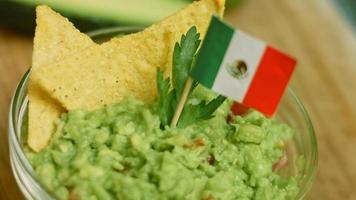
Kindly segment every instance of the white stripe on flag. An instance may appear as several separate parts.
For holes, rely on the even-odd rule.
[[[267,45],[264,42],[250,36],[241,31],[236,30],[231,40],[217,75],[215,79],[214,84],[212,88],[214,91],[218,91],[223,95],[228,96],[240,102],[242,102],[247,92],[249,86],[254,76],[264,52]],[[241,60],[245,62],[248,68],[247,75],[246,77],[240,80],[235,78],[230,75],[227,69],[227,66],[232,64],[238,60]]]

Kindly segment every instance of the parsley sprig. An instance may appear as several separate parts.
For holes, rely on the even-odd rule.
[[[157,73],[157,81],[158,97],[159,115],[162,125],[165,126],[169,125],[172,119],[184,89],[185,84],[189,77],[197,54],[197,51],[201,42],[199,34],[195,26],[192,26],[185,35],[182,35],[180,43],[176,42],[174,49],[173,56],[172,81],[169,77],[165,79],[163,71],[159,67]],[[212,118],[215,110],[223,103],[226,98],[220,95],[209,102],[203,101],[196,105],[189,104],[185,105],[178,122],[178,127],[184,127],[201,120],[206,120]],[[193,85],[190,91],[190,94],[192,92],[197,84],[198,83],[194,81]]]

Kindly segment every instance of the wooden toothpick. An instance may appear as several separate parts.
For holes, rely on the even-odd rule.
[[[186,102],[190,91],[193,83],[193,79],[190,77],[189,76],[185,84],[184,89],[180,98],[179,102],[177,106],[173,117],[171,123],[171,127],[175,128],[176,127],[180,116],[183,110],[184,106]]]

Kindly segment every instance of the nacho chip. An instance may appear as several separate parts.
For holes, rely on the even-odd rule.
[[[42,87],[63,105],[66,109],[80,109],[91,110],[99,108],[103,106],[119,102],[126,95],[131,94],[145,101],[151,101],[155,99],[156,95],[156,67],[166,67],[170,72],[174,44],[180,39],[181,35],[185,33],[190,27],[195,25],[200,33],[204,36],[212,15],[217,14],[222,15],[224,8],[224,0],[202,0],[193,3],[186,8],[141,32],[118,38],[112,40],[99,46],[89,48],[60,62],[52,64],[46,68],[39,68],[33,72],[33,76],[38,79]]]
[[[66,56],[77,52],[89,46],[93,46],[96,44],[86,35],[81,33],[66,19],[46,6],[37,6],[36,11],[37,17],[36,21],[37,25],[35,34],[32,64],[32,70],[59,60]],[[28,144],[36,153],[48,144],[55,125],[54,122],[65,109],[54,99],[46,92],[39,87],[34,79],[30,78],[28,90],[29,102],[29,111]]]

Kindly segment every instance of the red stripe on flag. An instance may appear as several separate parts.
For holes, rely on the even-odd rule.
[[[242,115],[246,113],[248,113],[246,112],[250,109],[249,108],[240,103],[236,102],[233,102],[231,109],[232,113],[235,115]]]
[[[263,55],[259,65],[251,83],[245,96],[243,102],[244,106],[252,107],[260,111],[269,116],[273,115],[283,94],[285,89],[294,69],[297,61],[275,49],[270,47],[267,47]]]

